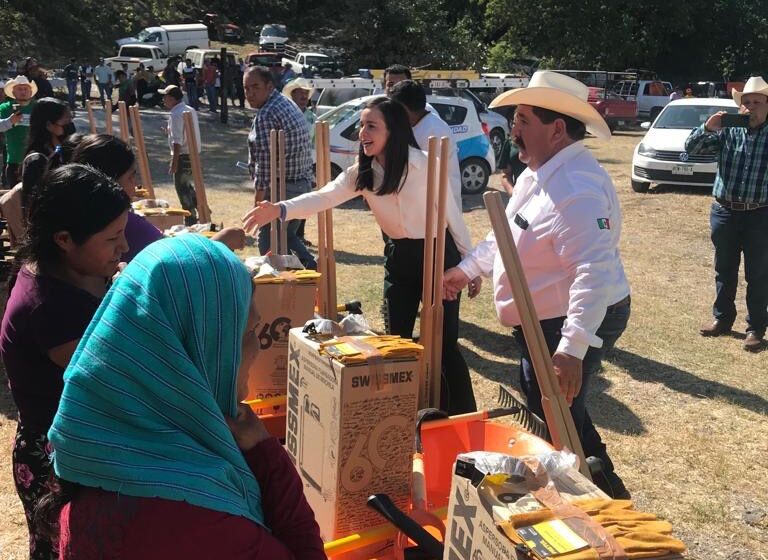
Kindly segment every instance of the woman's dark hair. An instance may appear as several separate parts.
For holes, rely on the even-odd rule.
[[[583,140],[586,135],[586,125],[582,122],[572,117],[552,110],[534,106],[532,109],[533,112],[543,124],[550,124],[559,119],[564,120],[566,127],[566,131],[571,140],[578,141]]]
[[[409,152],[409,147],[418,147],[411,128],[405,108],[401,104],[386,97],[379,97],[366,103],[363,109],[377,109],[382,113],[389,135],[384,151],[385,162],[382,183],[374,190],[374,176],[372,167],[373,157],[366,156],[361,143],[359,150],[358,160],[359,164],[356,182],[356,190],[369,190],[380,196],[386,195],[399,191],[407,176],[407,171]]]
[[[76,244],[83,244],[92,236],[101,231],[130,207],[130,198],[114,180],[92,167],[79,164],[68,164],[48,172],[41,181],[30,202],[25,244],[19,254],[24,258],[39,263],[52,263],[57,261],[60,255],[60,249],[52,237],[58,232],[67,230]]]
[[[71,163],[77,163],[89,165],[101,171],[111,178],[116,180],[130,169],[135,164],[135,156],[130,147],[120,139],[114,136],[106,134],[91,134],[84,137],[75,149],[71,158]]]
[[[47,124],[56,122],[70,109],[66,102],[50,97],[46,97],[37,101],[31,113],[29,126],[27,148],[26,153],[35,152],[39,152],[48,156],[52,149],[52,133],[47,129]]]

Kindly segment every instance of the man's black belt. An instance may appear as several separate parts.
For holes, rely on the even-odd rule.
[[[632,296],[628,295],[626,297],[619,301],[607,307],[607,311],[611,311],[618,308],[628,305],[631,303],[631,297]]]
[[[762,203],[750,202],[746,203],[740,202],[732,202],[724,200],[725,199],[716,198],[717,203],[724,207],[734,211],[748,211],[755,210],[761,208],[768,207],[768,203]]]

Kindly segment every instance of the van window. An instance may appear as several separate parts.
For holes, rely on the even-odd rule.
[[[150,34],[149,34],[147,38],[146,37],[145,42],[161,42],[161,34],[158,32],[154,32]]]
[[[446,123],[451,126],[459,125],[463,123],[467,115],[467,109],[462,106],[436,103],[433,103],[432,106]]]

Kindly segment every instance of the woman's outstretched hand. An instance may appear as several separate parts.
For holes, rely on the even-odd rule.
[[[261,201],[243,217],[243,227],[246,233],[254,236],[260,227],[273,221],[280,217],[280,206],[266,201]]]

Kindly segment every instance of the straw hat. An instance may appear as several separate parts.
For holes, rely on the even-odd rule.
[[[737,91],[736,88],[732,89],[732,96],[737,105],[741,106],[741,98],[743,94],[753,93],[757,93],[768,96],[768,83],[760,76],[753,76],[748,79],[742,92]]]
[[[37,93],[38,89],[36,84],[34,82],[30,82],[26,76],[20,75],[13,79],[6,82],[4,89],[6,96],[14,98],[13,93],[13,88],[18,85],[27,85],[31,87],[32,92],[31,97],[34,97]]]
[[[528,105],[547,109],[567,115],[583,122],[590,133],[600,138],[607,139],[611,136],[610,130],[604,119],[593,106],[588,103],[589,87],[574,78],[555,72],[542,70],[535,72],[526,88],[519,88],[505,92],[496,97],[490,104],[491,108],[505,106]]]
[[[298,89],[303,89],[309,91],[309,97],[311,98],[314,92],[314,88],[310,86],[305,78],[297,78],[290,81],[283,87],[282,92],[286,97],[291,98],[291,94],[293,90]]]

